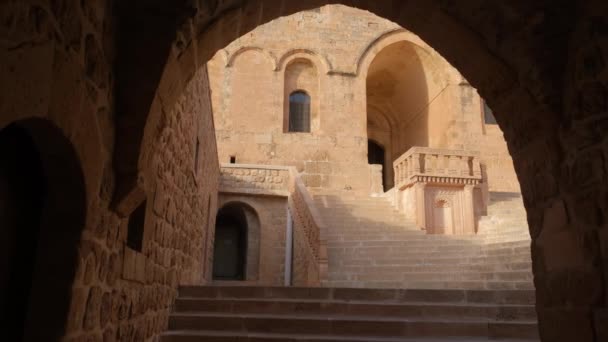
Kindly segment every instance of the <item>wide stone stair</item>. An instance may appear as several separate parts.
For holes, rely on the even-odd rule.
[[[416,228],[414,223],[394,208],[387,198],[327,193],[316,193],[314,198],[327,227],[329,278],[323,285],[331,287],[379,288],[460,289],[533,289],[531,265],[530,241],[524,208],[519,195],[491,193],[487,216],[482,217],[478,226],[478,234],[467,236],[429,235]]]
[[[170,318],[169,329],[162,337],[162,342],[187,342],[210,341],[218,342],[239,341],[261,342],[266,341],[360,341],[375,342],[392,341],[413,342],[484,341],[495,340],[517,342],[538,341],[534,305],[534,292],[529,290],[425,290],[269,287],[252,287],[238,286],[202,287],[182,287]]]

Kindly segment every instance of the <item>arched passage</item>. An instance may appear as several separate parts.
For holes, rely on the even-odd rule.
[[[13,123],[0,130],[0,206],[0,253],[2,253],[0,271],[0,308],[3,322],[8,322],[4,334],[9,340],[22,341],[57,341],[64,333],[78,257],[78,250],[81,233],[85,223],[85,195],[83,175],[73,147],[58,129],[45,120],[30,119]]]
[[[245,203],[237,202],[229,202],[220,208],[217,215],[214,248],[213,271],[213,280],[257,280],[259,272],[260,238],[260,224],[258,216],[255,210]]]
[[[576,325],[585,325],[585,341],[594,339],[592,331],[607,319],[596,322],[595,313],[606,306],[606,297],[604,289],[606,276],[605,234],[599,233],[606,216],[606,179],[604,134],[598,123],[605,118],[605,56],[599,42],[605,39],[606,6],[602,1],[563,1],[558,7],[548,1],[531,6],[529,2],[503,2],[413,1],[407,2],[339,1],[347,5],[355,5],[397,22],[422,37],[453,63],[491,105],[508,142],[520,180],[528,213],[533,241],[535,282],[541,298],[538,305],[542,332],[544,324],[548,327],[543,337],[557,339]],[[217,6],[205,6],[200,12],[199,37],[190,44],[180,39],[172,51],[174,25],[163,31],[165,41],[150,39],[123,39],[131,52],[146,49],[138,45],[154,41],[159,48],[147,54],[156,58],[139,67],[126,63],[123,68],[151,77],[141,81],[151,89],[157,80],[169,90],[162,94],[164,106],[172,106],[171,99],[183,89],[174,84],[176,78],[185,83],[194,75],[193,70],[210,58],[218,49],[264,22],[329,2],[317,1],[282,2],[280,6],[268,6],[267,0],[251,1],[240,3],[227,2]],[[150,91],[143,99],[125,92],[124,98],[132,98],[120,121],[127,132],[118,132],[117,136],[128,141],[119,143],[117,151],[128,151],[116,158],[116,165],[137,165],[143,141],[143,132],[154,91]],[[166,70],[180,73],[181,77],[162,77],[158,61],[169,54]],[[123,89],[136,89],[140,78],[121,76],[131,81],[118,86]],[[129,176],[136,179],[137,167],[125,171],[119,183],[128,185]],[[157,32],[141,26],[136,34],[158,36]],[[160,115],[162,108],[156,108],[151,115],[153,123]],[[193,24],[186,25],[189,31],[182,36],[191,37]],[[570,251],[572,258],[564,258],[564,250]],[[580,285],[595,291],[579,291]],[[145,23],[145,17],[132,15]],[[188,60],[196,55],[201,60]],[[146,13],[166,13],[160,10]]]

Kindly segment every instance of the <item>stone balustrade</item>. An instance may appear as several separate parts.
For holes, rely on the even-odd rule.
[[[290,187],[289,208],[293,221],[294,241],[292,277],[293,281],[293,285],[304,286],[319,286],[323,280],[327,280],[328,268],[327,241],[325,235],[326,229],[321,216],[313,201],[312,197],[295,168],[290,168],[291,178]]]
[[[482,175],[478,152],[418,147],[413,147],[393,162],[396,190],[395,196],[398,208],[411,218],[415,220],[420,229],[426,230],[429,234],[472,234],[476,232],[476,213],[482,211],[478,207],[483,206],[482,194],[479,185],[482,181]]]
[[[293,285],[306,286],[319,286],[322,280],[326,280],[328,267],[327,252],[327,245],[325,235],[325,226],[312,198],[301,177],[294,167],[262,165],[238,164],[223,164],[221,168],[220,185],[220,192],[250,195],[255,196],[274,196],[287,197],[288,206],[293,222],[293,250],[292,275]]]
[[[478,152],[420,147],[413,147],[393,162],[395,178],[395,183],[398,188],[402,188],[416,182],[440,183],[445,184],[459,184],[463,185],[468,184],[477,185],[481,180],[481,170]]]

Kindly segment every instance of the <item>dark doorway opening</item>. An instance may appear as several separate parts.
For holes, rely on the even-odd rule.
[[[224,207],[219,210],[216,221],[216,227],[214,248],[213,269],[213,280],[245,280],[245,273],[247,249],[247,234],[248,230],[246,214],[243,207],[236,204],[232,204]]]
[[[78,159],[69,140],[47,120],[31,119],[12,124],[0,130],[0,321],[6,324],[4,334],[11,341],[59,341],[65,332],[78,256],[81,232],[84,227],[86,200],[84,180]]]
[[[383,185],[384,191],[387,191],[387,185],[385,181],[387,175],[387,171],[385,165],[384,166],[385,160],[385,151],[384,147],[372,140],[368,140],[368,164],[372,165],[373,164],[377,164],[382,165],[382,173]]]

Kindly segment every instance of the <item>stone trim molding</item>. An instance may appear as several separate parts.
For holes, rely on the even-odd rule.
[[[324,56],[313,50],[309,49],[301,48],[289,50],[280,57],[277,64],[278,66],[277,71],[285,70],[288,65],[293,61],[299,59],[305,59],[311,61],[316,68],[321,71],[325,74],[329,74],[333,73],[334,69],[330,61]]]
[[[270,52],[260,47],[254,46],[246,46],[240,48],[231,54],[226,57],[226,63],[225,67],[232,67],[236,59],[242,54],[248,51],[255,51],[260,53],[267,57],[267,59],[271,62],[272,66],[272,71],[279,71],[277,58]]]

